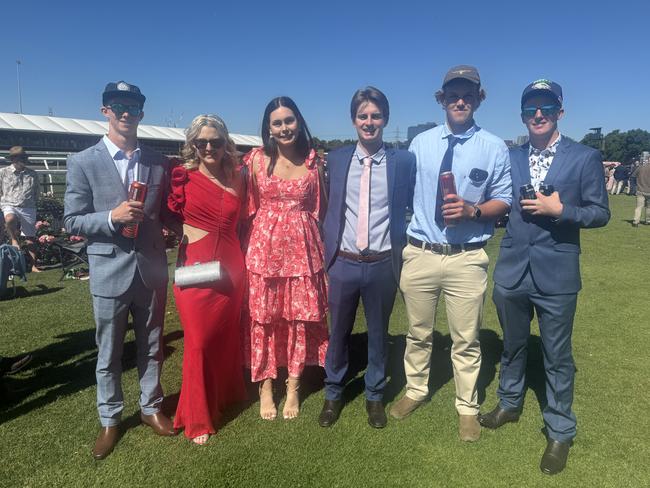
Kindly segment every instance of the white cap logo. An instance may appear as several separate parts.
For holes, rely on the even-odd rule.
[[[121,91],[129,91],[129,87],[130,88],[128,84],[124,82],[121,82],[117,84],[117,89]]]
[[[551,87],[549,83],[545,80],[541,80],[537,82],[536,82],[532,85],[531,89],[538,90],[551,90]]]

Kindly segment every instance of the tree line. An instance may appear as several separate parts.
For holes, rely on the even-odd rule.
[[[639,159],[642,151],[650,151],[650,132],[644,130],[638,129],[622,132],[617,129],[604,136],[599,133],[587,133],[580,142],[601,151],[605,161],[617,161],[625,164],[629,164]],[[338,139],[328,140],[324,140],[314,137],[313,139],[315,148],[327,152],[346,145],[356,144],[356,140],[348,139],[342,140]],[[408,148],[408,141],[400,141],[399,148],[402,149]],[[386,142],[387,147],[394,147],[395,143]]]
[[[588,146],[601,150],[604,161],[617,161],[625,164],[629,164],[639,159],[642,151],[650,151],[650,132],[639,129],[630,130],[622,133],[620,130],[614,130],[603,137],[602,134],[592,133],[586,134],[580,142]]]

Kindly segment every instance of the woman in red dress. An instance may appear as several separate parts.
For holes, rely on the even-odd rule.
[[[237,231],[245,185],[237,163],[236,150],[223,121],[215,115],[198,115],[186,131],[186,142],[181,153],[186,163],[173,169],[170,194],[168,200],[168,208],[182,219],[184,236],[178,254],[178,266],[220,261],[223,277],[216,282],[183,288],[174,285],[174,295],[184,334],[184,347],[182,385],[174,423],[175,428],[184,429],[185,436],[200,445],[205,444],[210,436],[215,433],[223,410],[229,405],[245,398],[245,389],[243,381],[239,325],[245,275],[244,262]]]
[[[267,105],[262,124],[263,147],[252,150],[245,158],[250,173],[249,214],[253,217],[246,257],[249,284],[248,315],[245,319],[245,355],[247,364],[251,369],[251,380],[259,383],[261,418],[272,421],[278,413],[273,398],[273,379],[277,378],[277,367],[286,367],[288,372],[283,418],[288,419],[297,417],[299,412],[299,381],[305,365],[324,365],[328,337],[326,281],[323,266],[323,246],[318,227],[319,217],[324,214],[319,168],[321,163],[312,147],[311,135],[301,114],[294,102],[288,97],[277,97]]]

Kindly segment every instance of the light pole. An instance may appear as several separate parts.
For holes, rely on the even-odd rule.
[[[21,93],[20,76],[20,68],[21,64],[22,64],[20,60],[16,60],[17,82],[18,91],[19,107],[19,113],[21,114],[23,113],[22,106],[22,97]]]

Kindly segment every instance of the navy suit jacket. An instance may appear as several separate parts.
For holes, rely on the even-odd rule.
[[[558,193],[563,206],[562,214],[556,221],[548,217],[523,216],[519,202],[519,186],[531,183],[529,165],[529,144],[510,149],[511,170],[513,189],[513,204],[493,276],[495,282],[506,288],[514,288],[529,266],[536,285],[542,293],[551,295],[577,293],[581,287],[579,264],[580,244],[580,228],[593,228],[605,226],[610,217],[601,156],[598,151],[563,137],[544,181],[547,185],[552,184]]]
[[[402,262],[402,250],[406,244],[407,210],[412,208],[416,169],[415,156],[406,150],[386,149],[389,210],[389,233],[390,237],[393,269],[396,280],[399,282]],[[351,145],[340,148],[329,153],[327,157],[327,166],[329,177],[329,196],[328,209],[323,225],[325,252],[325,265],[327,270],[333,263],[339,250],[345,223],[345,208],[347,181],[349,169],[356,145]]]

